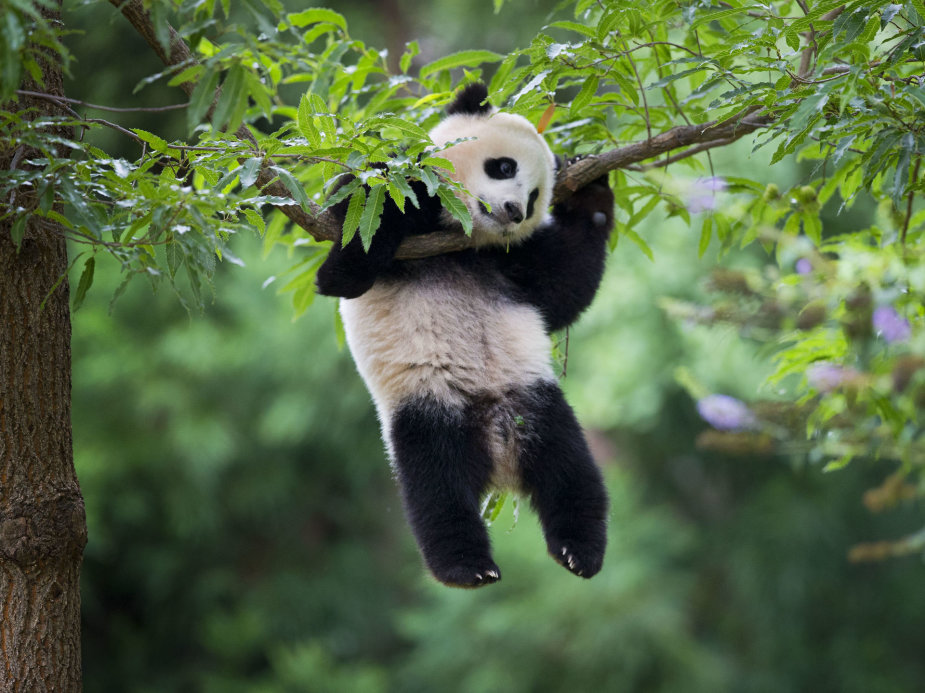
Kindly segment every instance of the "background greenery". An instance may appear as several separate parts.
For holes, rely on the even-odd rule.
[[[320,298],[295,322],[289,299],[263,283],[291,262],[279,248],[265,256],[262,247],[241,237],[232,247],[246,266],[219,265],[214,300],[192,318],[169,293],[135,282],[110,309],[118,277],[102,270],[74,321],[74,423],[78,471],[86,499],[90,537],[84,566],[85,684],[87,691],[578,691],[909,691],[925,689],[925,566],[917,559],[871,564],[848,563],[847,553],[855,542],[909,533],[920,519],[912,506],[872,516],[861,497],[894,466],[870,462],[825,475],[802,454],[728,456],[695,444],[707,427],[677,376],[679,368],[707,390],[751,398],[770,371],[765,347],[741,340],[732,326],[671,318],[663,309],[665,297],[686,306],[709,300],[715,250],[698,257],[699,231],[658,211],[634,229],[652,247],[654,262],[632,243],[617,245],[599,298],[571,334],[565,386],[604,466],[613,499],[611,539],[604,571],[591,582],[578,581],[548,559],[532,513],[524,509],[515,525],[509,505],[492,530],[505,580],[475,593],[447,590],[425,578],[389,476],[372,407],[346,352],[335,343],[333,302]],[[417,38],[431,59],[458,49],[483,48],[504,52],[529,43],[555,3],[505,3],[496,16],[488,3],[441,2],[337,3],[356,37],[400,54],[405,40]],[[84,28],[67,40],[79,66],[68,94],[94,102],[120,104],[136,83],[161,67],[107,3],[66,5],[68,26]],[[787,160],[767,168],[770,152],[753,154],[748,140],[712,158],[724,175],[761,171],[782,188],[811,179],[810,165]],[[121,124],[180,138],[186,127],[183,114],[120,117]],[[848,215],[826,217],[827,235],[875,223],[875,205],[861,203]],[[768,258],[754,250],[724,256],[726,266],[761,273]],[[153,105],[180,101],[176,91],[152,86],[137,97]],[[115,137],[106,147],[135,147]]]

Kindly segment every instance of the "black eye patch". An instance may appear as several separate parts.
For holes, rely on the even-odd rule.
[[[529,195],[526,213],[526,220],[532,217],[534,212],[535,204],[538,198],[539,192],[538,188],[534,188]]]
[[[517,172],[517,161],[508,157],[486,159],[484,163],[484,168],[485,172],[490,178],[501,180],[513,178]]]

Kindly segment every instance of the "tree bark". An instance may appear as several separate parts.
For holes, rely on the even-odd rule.
[[[66,276],[68,265],[65,236],[27,226],[19,249],[11,239],[12,220],[0,220],[0,693],[53,691],[67,693],[81,690],[79,573],[86,534],[84,507],[73,464],[70,407],[71,384],[69,291]],[[0,169],[22,168],[34,153],[12,142],[0,140]],[[40,89],[55,94],[62,94],[60,70],[53,59],[43,64],[44,82]],[[0,207],[28,207],[35,204],[30,189],[17,190],[15,200],[0,200]],[[39,100],[22,105],[36,107],[35,115],[48,115],[56,107]]]

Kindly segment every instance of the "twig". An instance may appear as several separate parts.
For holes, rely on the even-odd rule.
[[[94,110],[123,113],[138,112],[150,112],[155,113],[182,109],[187,107],[188,103],[170,105],[157,107],[116,107],[106,106],[85,102],[81,100],[60,96],[54,96],[55,101],[62,102],[85,107]],[[16,90],[16,94],[23,96],[29,96],[39,98],[46,98],[53,95],[42,92],[38,92],[25,90]]]
[[[914,192],[913,187],[916,183],[918,179],[922,158],[918,157],[910,180],[910,188],[908,192],[907,207],[902,230],[901,231],[901,244],[905,245],[907,233],[912,215],[914,198]]]

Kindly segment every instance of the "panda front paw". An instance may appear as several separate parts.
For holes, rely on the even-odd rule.
[[[611,229],[613,225],[614,199],[613,193],[610,187],[608,176],[605,174],[587,184],[572,194],[570,198],[563,202],[557,211],[564,216],[573,217],[577,215],[589,218],[595,230],[603,231]]]

